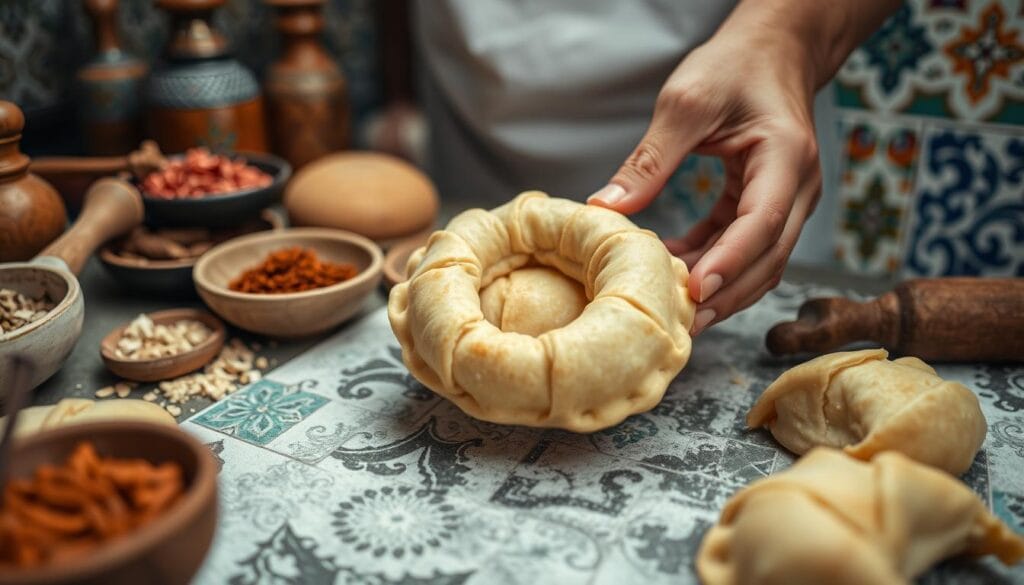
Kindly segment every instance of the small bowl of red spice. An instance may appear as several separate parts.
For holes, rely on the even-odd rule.
[[[114,585],[155,582],[184,585],[190,582],[208,551],[215,530],[217,505],[217,463],[204,445],[176,427],[148,423],[119,421],[92,423],[54,429],[16,441],[11,453],[9,477],[1,489],[4,505],[0,510],[0,585],[22,585],[95,584]]]
[[[318,334],[332,329],[355,315],[380,281],[383,267],[383,255],[379,247],[369,239],[346,231],[321,228],[296,228],[248,235],[223,243],[206,252],[195,265],[193,277],[199,295],[211,310],[229,323],[246,330],[274,337],[300,337]]]
[[[227,153],[215,153],[203,147],[195,147],[179,155],[168,156],[164,167],[141,178],[137,183],[145,204],[148,224],[156,226],[191,226],[222,227],[236,225],[245,220],[259,215],[260,211],[279,201],[284,187],[293,172],[286,160],[269,154],[249,152]]]

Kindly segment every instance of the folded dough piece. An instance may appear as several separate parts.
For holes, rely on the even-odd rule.
[[[895,452],[880,453],[870,463],[856,460],[832,448],[815,448],[786,471],[754,483],[733,496],[724,507],[719,522],[706,533],[696,560],[697,573],[704,585],[823,585],[903,585],[942,559],[959,554],[978,556],[992,554],[1008,565],[1024,560],[1024,540],[992,515],[972,491],[956,479]]]
[[[750,427],[766,426],[780,443],[799,455],[816,446],[842,447],[852,456],[865,460],[882,451],[897,450],[918,461],[958,475],[969,468],[984,439],[987,426],[976,396],[962,384],[944,380],[929,366],[917,358],[909,357],[888,361],[886,350],[876,349],[824,355],[788,370],[766,389],[748,414],[747,422]]]
[[[586,433],[613,425],[630,415],[653,407],[689,358],[694,305],[686,291],[687,268],[668,252],[654,233],[641,229],[616,212],[548,196],[539,192],[527,192],[491,212],[475,209],[460,214],[428,240],[427,246],[413,253],[407,266],[408,280],[391,289],[388,306],[389,319],[411,373],[426,386],[450,400],[471,416],[494,422],[565,428]]]
[[[53,405],[38,406],[26,408],[20,413],[14,437],[22,437],[53,428],[77,424],[123,420],[151,422],[170,425],[176,425],[175,418],[158,405],[141,400],[123,399],[98,402],[88,399],[66,398]],[[0,430],[6,425],[6,416],[0,419]]]

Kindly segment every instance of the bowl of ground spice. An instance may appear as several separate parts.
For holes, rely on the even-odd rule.
[[[49,430],[17,441],[11,453],[8,479],[2,486],[4,506],[0,510],[0,585],[27,584],[96,584],[113,585],[143,583],[189,584],[207,553],[215,530],[217,501],[217,463],[204,445],[176,427],[143,422],[118,421],[82,424]]]
[[[218,245],[203,255],[195,265],[193,277],[199,295],[211,310],[223,319],[243,329],[274,337],[299,337],[318,334],[332,329],[357,314],[380,281],[384,257],[379,247],[369,239],[346,231],[321,228],[297,228],[243,236]]]

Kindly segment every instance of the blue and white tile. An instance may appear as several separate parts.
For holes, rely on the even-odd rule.
[[[325,405],[329,400],[302,390],[288,388],[277,382],[265,379],[237,392],[191,418],[192,423],[206,427],[257,445],[265,446]]]
[[[904,267],[904,276],[946,276],[959,275],[1024,276],[1024,135],[1019,132],[973,131],[934,124],[925,132],[924,149],[918,173],[916,194]]]
[[[693,566],[697,551],[705,533],[717,519],[716,515],[709,514],[704,510],[654,497],[638,501],[629,512],[629,517],[619,538],[609,547],[603,563],[597,570],[593,585],[616,585],[620,583],[642,583],[673,585],[698,583]]]
[[[321,468],[340,474],[370,474],[407,484],[422,490],[435,490],[486,501],[489,496],[539,439],[540,431],[476,421],[446,401],[424,420],[412,425],[390,418],[380,420],[375,432],[359,431],[350,436],[319,464]]]
[[[898,272],[902,261],[907,219],[911,205],[914,173],[917,164],[921,134],[921,123],[914,121],[890,122],[871,116],[847,114],[843,118],[843,143],[842,178],[839,189],[839,206],[835,236],[836,256],[845,270],[857,274],[880,276]]]
[[[272,378],[286,384],[299,387],[333,400],[339,400],[353,407],[412,422],[417,421],[440,402],[440,398],[413,378],[402,362],[400,348],[391,333],[385,310],[378,310],[347,327],[272,373]]]

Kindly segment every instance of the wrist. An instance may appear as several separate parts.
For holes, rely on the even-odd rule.
[[[776,53],[794,66],[799,66],[814,92],[831,79],[850,53],[874,31],[902,2],[898,0],[742,0],[717,33],[746,39],[756,45],[751,49]]]

